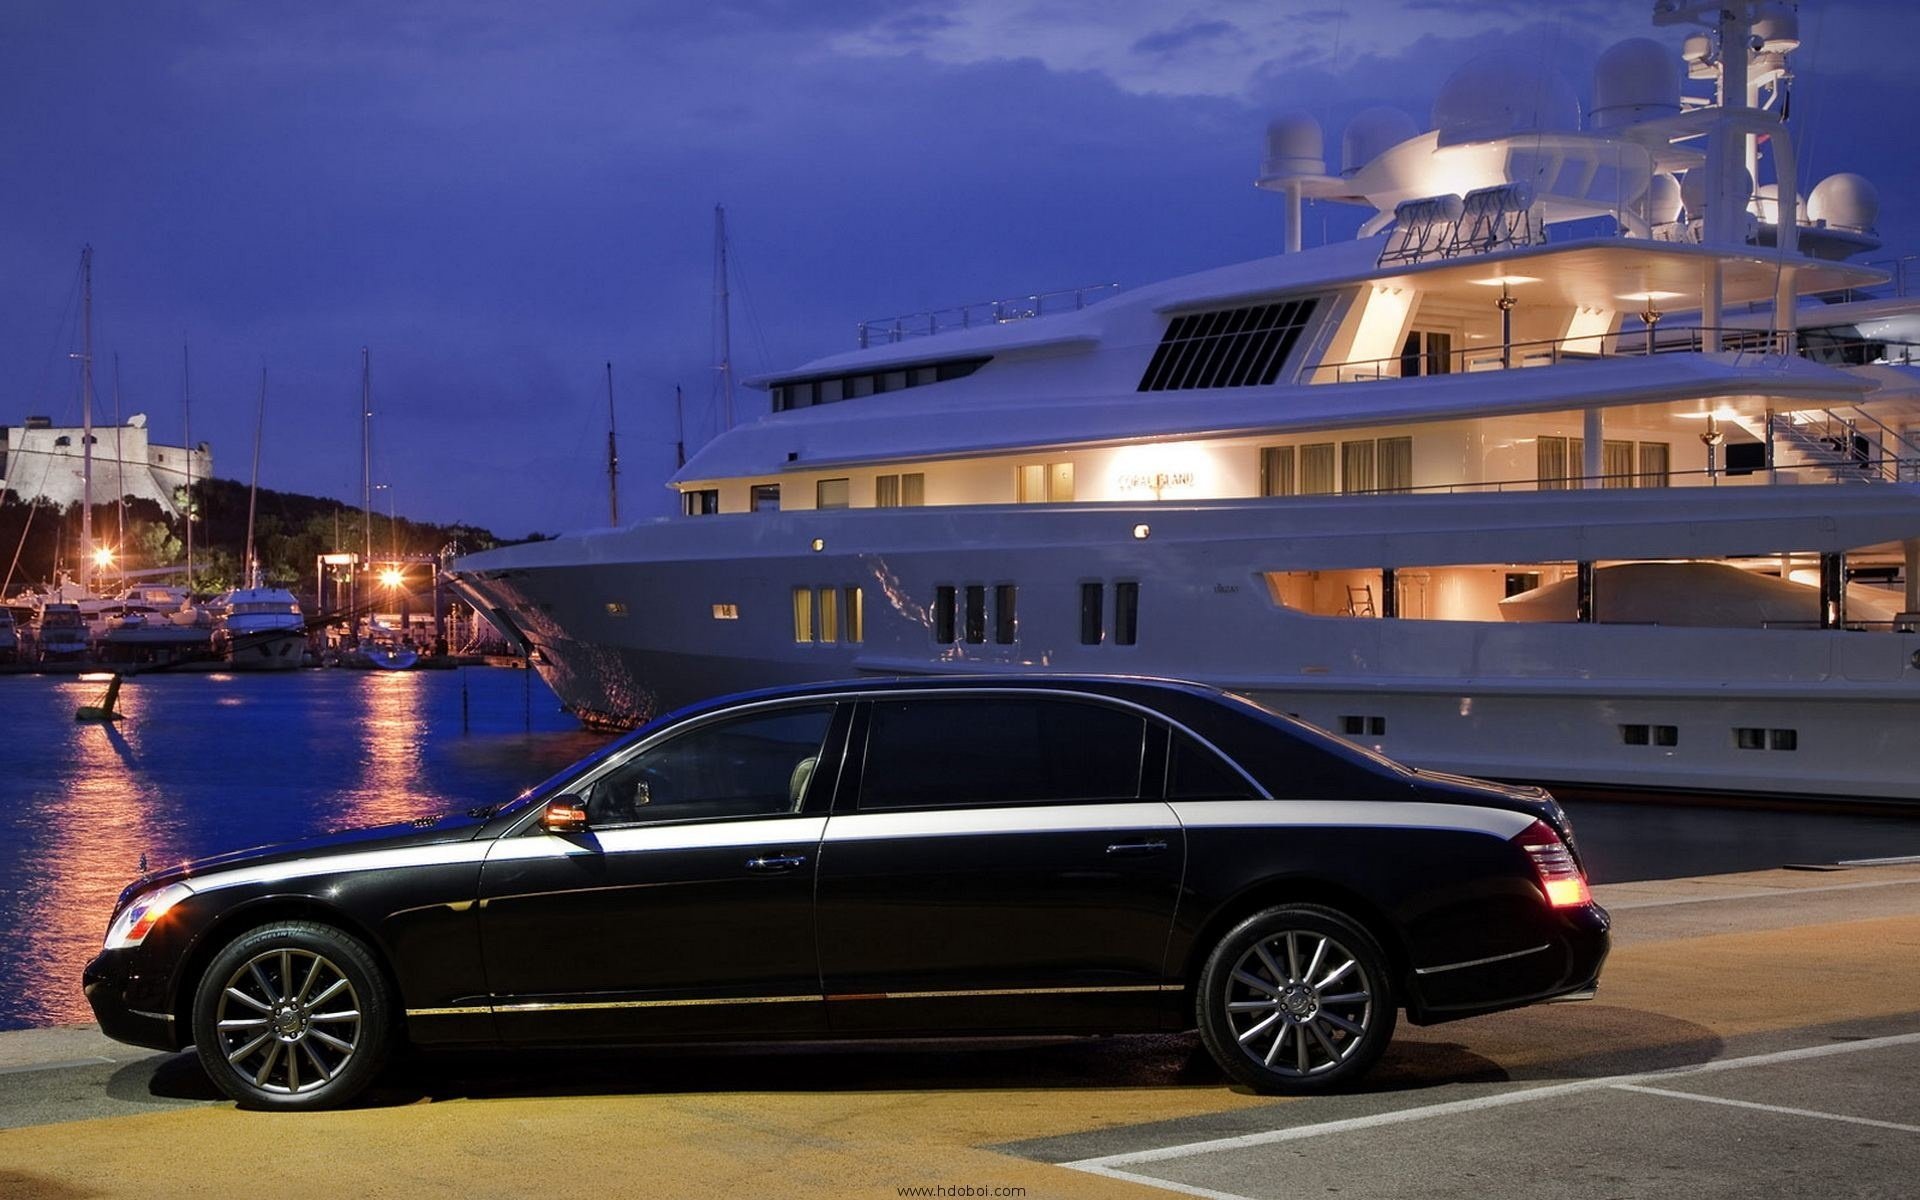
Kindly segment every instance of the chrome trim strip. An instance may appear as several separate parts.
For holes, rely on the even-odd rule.
[[[1535,818],[1529,814],[1479,805],[1408,801],[1274,800],[1169,801],[1181,824],[1188,828],[1266,827],[1279,828],[1310,826],[1438,829],[1487,834],[1507,840],[1531,826]]]
[[[159,1013],[133,1009],[128,1009],[129,1015],[156,1020],[163,1020],[170,1025],[176,1022],[176,1015],[171,1013]]]
[[[788,995],[747,997],[699,998],[586,1002],[544,1002],[407,1009],[407,1017],[426,1016],[473,1015],[524,1012],[551,1012],[612,1010],[752,1004],[862,1000],[900,1000],[1045,995],[1106,994],[1183,992],[1184,984],[1159,984],[1155,985],[1071,986],[1066,987],[969,989],[935,991]]]
[[[1547,950],[1551,947],[1547,943],[1533,948],[1472,960],[1437,966],[1415,969],[1414,974],[1418,976],[1424,976],[1490,964],[1522,957]]]
[[[873,811],[835,815],[827,820],[824,840],[828,843],[900,838],[1029,833],[1109,832],[1177,829],[1179,824],[1173,809],[1158,800],[1073,804],[1040,804],[986,808],[957,808],[905,811]]]

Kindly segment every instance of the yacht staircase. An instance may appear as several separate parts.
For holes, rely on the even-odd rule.
[[[1834,482],[1885,482],[1920,481],[1920,444],[1867,412],[1855,408],[1839,410],[1817,410],[1776,413],[1768,417],[1767,434],[1774,447],[1773,466],[1824,471]],[[1782,461],[1782,449],[1799,461]]]

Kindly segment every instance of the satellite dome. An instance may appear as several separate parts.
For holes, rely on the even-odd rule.
[[[1485,54],[1470,60],[1443,83],[1433,106],[1433,121],[1441,146],[1491,140],[1515,134],[1578,131],[1582,120],[1578,99],[1566,81],[1541,64],[1508,54]]]
[[[1672,173],[1660,172],[1652,176],[1648,192],[1648,218],[1653,225],[1668,225],[1679,219],[1682,202],[1682,187],[1680,181]]]
[[[1593,80],[1593,108],[1589,118],[1592,129],[1606,129],[1679,113],[1680,109],[1680,64],[1665,46],[1649,38],[1634,38],[1617,43],[1603,52],[1595,66]]]
[[[1837,229],[1861,233],[1874,233],[1880,203],[1877,190],[1871,182],[1858,174],[1841,173],[1826,177],[1813,187],[1806,200],[1806,212],[1810,221]]]
[[[1265,178],[1325,175],[1324,135],[1319,122],[1311,113],[1296,111],[1277,116],[1268,124],[1266,138],[1267,155],[1262,173]]]
[[[1706,216],[1707,198],[1707,173],[1705,167],[1696,167],[1685,172],[1679,177],[1683,202],[1689,219],[1700,220]],[[1736,195],[1742,197],[1740,207],[1745,207],[1747,197],[1753,196],[1755,191],[1751,174],[1742,166],[1732,174],[1732,185]]]
[[[1375,106],[1362,110],[1349,121],[1342,138],[1342,175],[1350,176],[1393,147],[1419,134],[1420,130],[1411,116],[1399,109],[1388,106]]]

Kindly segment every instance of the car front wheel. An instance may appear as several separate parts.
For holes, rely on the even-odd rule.
[[[267,1109],[313,1109],[340,1106],[361,1091],[382,1069],[396,1025],[391,991],[368,948],[337,928],[312,922],[288,921],[270,924],[244,934],[216,955],[199,983],[194,1004],[193,1036],[200,1059],[214,1082],[243,1107]]]
[[[1240,922],[1220,940],[1205,963],[1197,991],[1199,1027],[1207,1049],[1228,1075],[1259,1091],[1297,1094],[1333,1089],[1359,1078],[1378,1060],[1393,1033],[1397,1008],[1384,954],[1375,938],[1359,923],[1335,910],[1315,905],[1291,904],[1267,909]]]

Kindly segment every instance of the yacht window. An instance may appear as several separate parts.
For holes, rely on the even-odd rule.
[[[846,478],[821,479],[816,485],[816,507],[823,509],[846,508],[850,506],[850,481]]]
[[[1139,583],[1132,580],[1115,583],[1114,643],[1118,645],[1132,645],[1137,643],[1139,596]]]
[[[817,604],[819,632],[818,640],[823,643],[834,643],[838,641],[839,622],[838,617],[838,592],[836,588],[828,586],[817,589]]]
[[[1083,645],[1099,645],[1103,639],[1104,584],[1098,582],[1089,582],[1081,584],[1080,607],[1080,640]]]
[[[917,473],[903,473],[900,477],[900,503],[904,506],[925,506],[925,474]]]
[[[900,477],[896,475],[881,475],[876,477],[875,486],[875,507],[894,507],[900,505]]]
[[[1335,490],[1335,443],[1319,443],[1300,446],[1299,451],[1300,481],[1300,495],[1317,495],[1332,494]]]
[[[818,381],[817,403],[827,403],[840,401],[844,396],[844,380],[836,378]]]
[[[935,367],[916,367],[909,372],[908,386],[921,386],[933,383],[937,380],[937,372]]]
[[[696,489],[683,493],[683,512],[687,515],[711,515],[719,512],[719,489]]]
[[[1003,645],[1016,642],[1017,626],[1016,603],[1017,586],[1012,584],[1002,584],[995,587],[995,643]]]
[[[1375,446],[1372,440],[1342,442],[1341,450],[1342,468],[1341,490],[1348,493],[1373,491],[1375,486]]]
[[[1017,496],[1020,503],[1067,502],[1074,498],[1074,468],[1072,463],[1054,463],[1050,464],[1027,464],[1017,468]]]
[[[1630,441],[1619,441],[1608,439],[1603,444],[1602,472],[1604,477],[1602,486],[1608,488],[1626,488],[1634,485],[1634,443]]]
[[[870,375],[860,375],[847,378],[847,398],[859,398],[872,395],[874,391],[874,377]]]
[[[1287,357],[1315,309],[1315,300],[1307,299],[1176,316],[1168,326],[1137,388],[1142,391],[1271,385],[1276,381]]]
[[[1797,751],[1797,729],[1771,729],[1769,733],[1769,748],[1773,750],[1786,751]]]
[[[941,644],[953,644],[955,640],[955,618],[956,596],[955,588],[950,585],[936,586],[933,616],[934,636],[935,641]]]
[[[844,595],[847,629],[847,642],[856,644],[864,642],[864,590],[858,586],[849,586],[844,588]]]
[[[1260,473],[1261,496],[1288,496],[1296,493],[1295,472],[1295,452],[1292,446],[1261,448]]]
[[[798,643],[810,643],[814,640],[813,593],[811,588],[796,585],[792,590],[792,602],[794,641]]]
[[[1541,575],[1537,572],[1508,572],[1505,576],[1505,597],[1509,598],[1541,587]]]
[[[1638,485],[1642,487],[1668,487],[1670,482],[1670,445],[1664,442],[1640,442],[1639,447],[1639,470]]]
[[[905,389],[908,385],[908,373],[904,371],[888,371],[881,378],[884,391],[895,391]]]
[[[750,489],[750,512],[778,511],[780,507],[780,484],[755,484]]]
[[[1409,332],[1401,352],[1400,373],[1402,377],[1445,374],[1452,371],[1451,333],[1431,330],[1414,330]]]
[[[948,381],[966,377],[977,371],[990,360],[986,358],[972,358],[939,363],[935,365],[937,381]]]
[[[986,612],[985,587],[981,585],[973,584],[965,587],[964,637],[967,644],[983,644],[986,639]]]
[[[1412,469],[1411,436],[1380,438],[1377,443],[1377,490],[1384,492],[1406,492],[1412,489]]]

